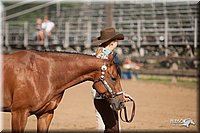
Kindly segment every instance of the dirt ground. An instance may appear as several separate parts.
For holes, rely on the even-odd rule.
[[[163,84],[155,82],[147,81],[126,80],[122,80],[122,85],[125,91],[133,97],[136,103],[136,115],[132,123],[127,123],[121,122],[122,131],[153,131],[171,131],[169,130],[178,131],[198,131],[198,120],[197,99],[198,95],[197,88],[190,88],[178,86],[172,83],[168,84]],[[96,127],[94,107],[91,94],[91,82],[86,82],[71,88],[66,91],[62,100],[58,107],[55,111],[55,115],[52,122],[50,127],[50,131],[67,131],[71,130],[76,131],[95,131]],[[196,124],[195,126],[192,125],[188,128],[181,125],[174,125],[170,122],[176,119],[180,120],[180,119],[190,118],[193,119]],[[11,127],[10,122],[10,113],[3,113],[3,128],[8,131]],[[25,130],[30,130],[36,129],[36,120],[35,116],[30,116]],[[131,104],[127,104],[128,108],[131,109]]]

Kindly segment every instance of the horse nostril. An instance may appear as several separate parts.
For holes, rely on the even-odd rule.
[[[120,102],[120,108],[124,108],[125,106],[124,102]]]

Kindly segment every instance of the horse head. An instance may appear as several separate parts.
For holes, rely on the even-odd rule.
[[[95,88],[97,92],[101,94],[102,96],[108,100],[111,105],[111,108],[114,110],[121,110],[124,106],[124,102],[123,95],[121,94],[125,93],[122,89],[120,81],[121,73],[119,66],[114,62],[114,58],[116,58],[112,55],[110,55],[108,60],[105,60],[102,66],[101,65],[101,70],[99,74],[97,75],[93,85],[93,88]]]

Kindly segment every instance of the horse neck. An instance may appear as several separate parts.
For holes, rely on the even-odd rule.
[[[92,81],[97,73],[100,69],[103,63],[103,60],[98,59],[91,56],[81,55],[79,55],[65,54],[64,57],[58,57],[54,60],[55,62],[55,64],[53,68],[52,67],[53,75],[55,75],[51,77],[52,84],[55,88],[59,89],[59,93],[60,92],[68,88],[77,84],[85,81],[88,80]]]

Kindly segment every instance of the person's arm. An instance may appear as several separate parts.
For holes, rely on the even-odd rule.
[[[115,55],[114,62],[114,63],[120,66],[122,65],[122,62],[119,58],[116,53],[113,53],[114,57]]]

